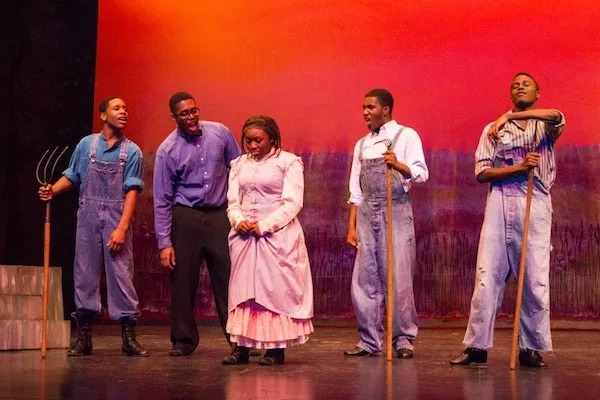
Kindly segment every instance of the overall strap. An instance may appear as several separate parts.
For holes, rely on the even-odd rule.
[[[122,142],[120,146],[119,160],[122,166],[124,164],[127,158],[127,149],[129,141],[126,137],[123,137]]]
[[[91,143],[90,151],[89,155],[92,161],[95,161],[96,157],[97,148],[100,137],[100,134],[93,134],[92,145]]]
[[[366,136],[362,138],[359,143],[359,160],[362,160],[363,156],[362,158],[363,152],[364,144],[366,137]]]
[[[396,145],[399,138],[406,127],[400,127],[400,128],[396,134],[392,142],[391,149],[394,149]]]

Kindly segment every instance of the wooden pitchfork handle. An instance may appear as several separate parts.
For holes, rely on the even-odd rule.
[[[386,344],[387,354],[387,361],[392,361],[392,345],[393,323],[393,314],[395,297],[394,288],[393,259],[393,252],[392,247],[393,234],[392,223],[393,219],[392,200],[392,168],[387,166],[386,171],[387,210],[387,314]]]
[[[51,211],[51,202],[47,200],[45,207],[44,236],[44,249],[43,260],[44,264],[43,279],[43,315],[41,347],[41,354],[42,358],[46,358],[47,340],[47,331],[48,309],[48,298],[49,276],[50,252],[50,239],[51,225],[50,221]]]
[[[517,354],[521,312],[524,281],[528,236],[533,189],[534,173],[534,168],[529,170],[527,187],[526,208],[524,226],[522,240],[520,261],[515,310],[513,328],[512,342],[510,364],[510,369],[514,370],[516,366],[516,360]]]

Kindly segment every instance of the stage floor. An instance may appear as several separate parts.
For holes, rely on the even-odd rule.
[[[509,399],[573,399],[598,398],[600,390],[600,331],[555,331],[553,335],[555,352],[544,357],[550,366],[544,370],[519,369],[511,373],[508,366],[511,330],[496,330],[496,345],[485,366],[451,367],[447,361],[461,352],[462,329],[422,329],[415,345],[415,358],[411,360],[394,360],[389,364],[383,357],[363,358],[344,357],[343,351],[354,346],[357,337],[355,329],[318,327],[307,344],[286,350],[286,365],[267,367],[258,365],[258,358],[252,358],[250,364],[235,366],[223,366],[220,361],[229,351],[218,326],[200,326],[201,344],[191,357],[169,357],[169,328],[164,326],[138,326],[138,339],[152,354],[147,358],[133,358],[120,355],[120,327],[115,325],[94,326],[93,356],[68,358],[64,349],[49,351],[45,361],[41,360],[39,351],[0,351],[0,399],[241,399]]]

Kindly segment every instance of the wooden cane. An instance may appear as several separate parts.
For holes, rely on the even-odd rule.
[[[45,208],[44,237],[44,252],[43,256],[44,260],[43,285],[43,315],[42,328],[41,351],[42,358],[46,358],[47,338],[47,330],[48,308],[48,297],[49,275],[50,253],[50,230],[51,226],[50,221],[50,211],[51,213],[50,201],[47,201]]]
[[[530,216],[533,189],[534,173],[533,167],[529,172],[528,177],[525,218],[522,241],[517,290],[515,311],[514,318],[510,364],[510,369],[514,370],[516,366],[516,360],[518,345],[518,340],[520,324],[520,319],[522,304],[522,300],[525,272],[525,268],[527,247]]]
[[[387,326],[386,335],[387,361],[392,361],[392,348],[393,314],[395,297],[394,288],[393,261],[392,239],[393,235],[392,224],[393,217],[392,206],[392,169],[387,166],[386,171],[387,208]]]

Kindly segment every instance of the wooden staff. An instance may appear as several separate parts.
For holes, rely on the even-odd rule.
[[[43,260],[44,264],[43,279],[43,315],[42,328],[41,351],[42,358],[46,358],[47,338],[48,303],[49,270],[50,258],[50,230],[51,226],[50,221],[50,214],[51,212],[50,201],[47,201],[45,207],[44,237],[44,249]]]
[[[392,347],[393,315],[395,295],[394,290],[393,257],[392,241],[393,237],[392,223],[393,219],[392,200],[392,171],[391,167],[386,167],[386,174],[387,206],[387,326],[386,335],[387,357],[387,361],[392,361]]]
[[[517,290],[513,330],[510,364],[510,369],[514,370],[516,366],[516,360],[518,345],[518,340],[520,324],[520,319],[522,304],[522,300],[525,272],[525,268],[529,227],[531,206],[533,189],[534,173],[534,168],[530,168],[528,175],[528,178],[526,204],[526,208],[521,250],[520,263]]]

